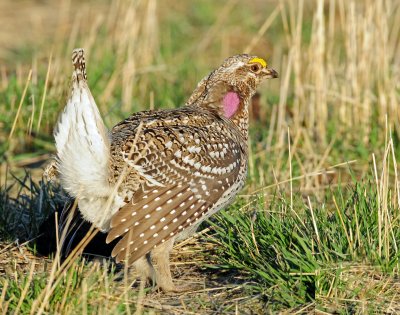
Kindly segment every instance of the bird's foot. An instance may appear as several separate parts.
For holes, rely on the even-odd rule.
[[[172,283],[168,283],[170,284],[158,284],[155,289],[159,291],[161,291],[165,293],[183,293],[199,289],[199,286],[193,285],[194,284],[178,285],[178,286]]]

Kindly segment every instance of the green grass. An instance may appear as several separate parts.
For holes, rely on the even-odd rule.
[[[233,268],[245,271],[257,285],[253,285],[253,289],[260,291],[264,298],[277,310],[281,307],[293,307],[311,302],[315,297],[315,271],[317,267],[317,262],[311,246],[313,238],[310,222],[299,221],[297,217],[286,211],[290,211],[288,205],[281,201],[273,201],[272,207],[268,209],[263,209],[263,202],[249,211],[238,210],[226,211],[219,215],[214,226],[217,234],[211,239],[217,243],[216,255],[218,266],[224,268]]]
[[[216,264],[213,268],[232,268],[245,271],[256,284],[255,289],[261,292],[270,305],[271,309],[276,311],[282,308],[291,308],[313,302],[320,303],[321,310],[326,307],[326,300],[330,300],[333,304],[340,302],[331,293],[332,289],[338,291],[335,295],[339,298],[342,293],[347,299],[362,300],[369,308],[378,312],[382,310],[379,303],[375,304],[374,296],[375,292],[371,292],[367,298],[358,293],[373,280],[360,276],[358,285],[348,292],[350,284],[338,276],[349,269],[360,266],[359,276],[364,267],[375,268],[374,272],[377,277],[384,275],[395,281],[399,274],[399,261],[400,255],[396,248],[400,235],[400,230],[397,222],[390,226],[392,233],[380,246],[379,241],[379,217],[381,213],[377,201],[377,193],[375,185],[368,182],[355,184],[349,187],[338,187],[326,193],[324,203],[314,201],[312,207],[299,196],[295,195],[293,211],[286,198],[275,196],[268,202],[256,196],[249,205],[221,212],[212,225],[215,232],[209,239],[217,245],[214,257]],[[380,296],[381,301],[390,302],[400,291],[396,290]],[[397,206],[387,210],[391,218],[398,220],[400,212]],[[400,307],[396,302],[392,307]]]
[[[34,239],[38,235],[41,224],[51,216],[56,210],[60,210],[67,201],[67,199],[59,187],[43,181],[37,182],[33,180],[27,172],[24,178],[16,178],[13,184],[6,187],[1,187],[0,192],[1,203],[0,204],[0,236],[4,239],[17,239],[24,241]]]

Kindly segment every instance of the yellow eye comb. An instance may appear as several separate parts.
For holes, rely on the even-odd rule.
[[[261,64],[265,69],[267,67],[267,63],[264,59],[257,57],[252,59],[248,62],[251,63],[257,63]]]

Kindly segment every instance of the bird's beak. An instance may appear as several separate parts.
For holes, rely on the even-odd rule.
[[[262,71],[262,72],[266,78],[278,78],[279,76],[278,74],[274,69],[270,68],[264,68]]]

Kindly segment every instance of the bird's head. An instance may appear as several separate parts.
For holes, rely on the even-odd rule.
[[[234,118],[243,108],[247,109],[251,99],[260,83],[265,79],[274,78],[278,78],[278,73],[267,65],[266,61],[260,57],[244,54],[228,57],[217,69],[212,72],[201,81],[186,104],[191,105],[200,106],[218,113],[226,118]]]

